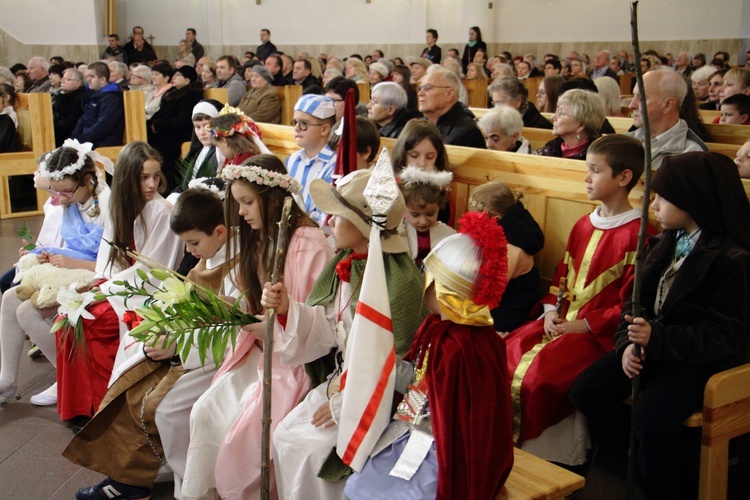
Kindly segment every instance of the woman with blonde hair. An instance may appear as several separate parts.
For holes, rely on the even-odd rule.
[[[477,63],[470,63],[467,68],[466,76],[466,80],[480,80],[485,81],[487,80],[487,76],[485,71],[481,64]]]
[[[598,90],[598,94],[600,97],[604,106],[605,115],[609,117],[622,117],[621,104],[620,89],[618,84],[613,78],[607,77],[600,77],[593,80]]]
[[[553,133],[558,136],[536,152],[540,155],[569,158],[585,160],[588,147],[599,135],[599,131],[605,119],[604,107],[600,98],[595,93],[579,89],[573,89],[566,92],[559,98],[557,110],[553,116]]]
[[[319,62],[315,57],[309,57],[305,59],[310,62],[311,66],[311,74],[320,81],[324,75]]]
[[[351,57],[346,60],[344,67],[345,69],[345,77],[356,82],[369,82],[369,75],[365,67],[363,62],[355,58]]]
[[[195,57],[192,53],[190,41],[184,39],[179,42],[179,54],[175,60],[176,62],[182,60],[186,61],[191,67],[194,67],[196,62]]]
[[[216,63],[212,61],[208,61],[203,64],[203,68],[200,75],[199,75],[203,83],[204,89],[210,89],[216,87],[218,83],[218,79],[216,71]]]

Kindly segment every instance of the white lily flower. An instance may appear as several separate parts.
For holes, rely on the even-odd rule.
[[[62,289],[58,292],[57,301],[59,303],[58,314],[66,315],[69,324],[73,326],[78,324],[80,318],[89,319],[94,319],[94,316],[85,309],[88,305],[95,301],[95,294],[88,292],[81,294],[76,291],[76,284],[71,284],[69,289]]]
[[[164,291],[154,292],[153,298],[165,304],[166,307],[176,303],[184,302],[188,300],[192,289],[192,284],[173,277],[168,277],[163,282]]]

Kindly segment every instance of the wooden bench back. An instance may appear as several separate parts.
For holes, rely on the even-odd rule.
[[[21,152],[0,154],[0,218],[24,217],[41,213],[42,207],[48,196],[43,192],[36,190],[36,197],[37,205],[36,210],[17,212],[13,212],[10,198],[8,178],[12,176],[23,175],[33,175],[37,168],[36,160],[48,151],[52,151],[55,147],[54,129],[51,102],[51,96],[47,93],[36,93],[32,94],[17,94],[17,101],[15,107],[19,120],[19,130]]]
[[[489,80],[478,80],[464,80],[463,83],[468,93],[469,108],[487,108],[489,99],[487,91]]]
[[[357,83],[359,94],[359,102],[360,102],[366,105],[369,103],[371,96],[369,83],[359,82]]]
[[[543,280],[551,280],[556,265],[562,257],[569,233],[574,223],[582,216],[591,212],[598,203],[588,199],[584,181],[586,167],[584,161],[500,152],[453,146],[446,146],[454,179],[450,196],[451,202],[456,219],[468,210],[469,195],[474,187],[492,180],[504,182],[515,191],[523,193],[522,201],[543,230],[546,238],[545,246],[537,259]],[[283,159],[299,149],[294,140],[291,127],[265,124],[258,124],[263,132],[264,142],[271,150]],[[643,193],[642,181],[630,194],[630,200],[634,207],[640,207]],[[383,138],[380,145],[392,150],[396,140]],[[745,190],[750,196],[750,180],[743,180]]]

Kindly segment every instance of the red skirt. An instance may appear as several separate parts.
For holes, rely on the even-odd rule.
[[[56,334],[57,350],[58,413],[64,421],[79,416],[93,417],[106,393],[120,339],[119,318],[109,303],[105,301],[93,306],[87,310],[95,317],[91,320],[82,319],[85,341],[84,345],[74,345],[72,331],[60,330]]]
[[[568,397],[568,391],[579,374],[605,353],[592,334],[565,334],[552,341],[546,339],[543,328],[544,319],[526,323],[505,337],[509,377],[511,381],[511,395],[513,407],[514,438],[519,444],[528,439],[537,438],[547,428],[559,422],[572,413],[574,409]]]

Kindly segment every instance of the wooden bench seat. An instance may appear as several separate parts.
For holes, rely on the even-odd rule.
[[[518,448],[514,448],[514,466],[505,484],[495,500],[561,499],[585,486],[585,478],[535,456]]]

